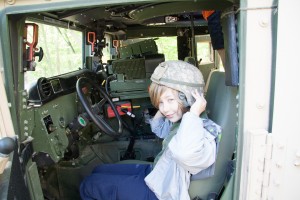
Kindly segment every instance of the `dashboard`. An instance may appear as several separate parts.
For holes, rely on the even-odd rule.
[[[33,126],[28,126],[28,134],[34,138],[33,143],[34,148],[37,153],[34,158],[38,165],[42,166],[46,163],[56,163],[62,159],[67,160],[76,159],[79,155],[79,149],[87,143],[92,142],[93,138],[98,134],[103,132],[92,122],[81,104],[76,91],[76,86],[78,79],[84,77],[94,81],[99,85],[107,78],[105,74],[98,73],[85,69],[53,77],[40,77],[32,87],[28,90],[28,108],[24,116],[28,122]],[[122,134],[125,138],[133,133],[144,138],[153,137],[149,124],[146,123],[143,116],[145,111],[150,112],[152,107],[147,90],[150,80],[145,79],[122,80],[118,80],[109,81],[112,99],[118,99],[113,102],[127,127]],[[118,127],[119,123],[111,111],[110,106],[106,103],[99,110],[99,116],[108,121],[113,128]],[[100,100],[101,97],[94,88],[84,88],[83,86],[82,90],[87,89],[87,95],[92,105]],[[122,110],[122,108],[133,113],[134,115],[128,116],[128,112]],[[104,136],[102,140],[108,140]]]
[[[85,69],[48,78],[43,77],[39,78],[33,86],[28,90],[28,108],[24,116],[31,126],[28,125],[28,133],[34,138],[33,143],[34,148],[37,153],[34,157],[34,159],[40,167],[46,163],[50,163],[57,162],[61,159],[66,157],[73,158],[77,156],[78,147],[77,142],[79,134],[90,131],[89,126],[85,127],[80,127],[77,122],[79,114],[84,112],[84,111],[79,102],[76,91],[76,84],[78,79],[82,77],[88,78],[100,84],[102,74],[97,74],[92,71]],[[67,151],[69,155],[65,155]]]
[[[89,70],[85,69],[81,70],[49,78],[42,77],[38,79],[36,83],[30,88],[28,94],[29,94],[28,101],[29,106],[38,106],[42,105],[59,97],[65,95],[72,93],[76,91],[76,83],[78,79],[82,77],[86,77],[90,79],[95,81],[100,80],[99,75]]]

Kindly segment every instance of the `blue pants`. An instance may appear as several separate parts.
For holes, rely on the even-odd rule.
[[[143,164],[105,164],[97,167],[93,170],[92,174],[84,179],[80,186],[80,195],[83,200],[134,200],[157,200],[155,195],[148,187],[145,183],[144,179],[151,171],[151,165]]]

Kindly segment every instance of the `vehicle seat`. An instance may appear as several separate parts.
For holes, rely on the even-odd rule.
[[[225,86],[225,73],[218,71],[214,71],[211,75],[209,84],[206,95],[207,105],[207,111],[208,117],[222,127],[222,131],[221,140],[219,146],[217,158],[215,166],[215,173],[212,177],[200,180],[192,180],[190,185],[189,192],[192,199],[197,196],[203,199],[207,199],[208,194],[213,193],[219,194],[227,177],[227,169],[229,164],[232,159],[236,143],[237,117],[236,115],[237,111],[237,87],[233,87]]]
[[[199,65],[199,68],[203,76],[204,80],[206,84],[209,82],[209,77],[211,72],[216,70],[214,63],[210,63],[206,64],[202,63],[204,64]]]
[[[186,57],[185,56],[184,61],[189,63],[195,66],[196,66],[196,61],[194,57]]]

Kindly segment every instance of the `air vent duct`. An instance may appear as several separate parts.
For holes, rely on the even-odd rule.
[[[38,86],[40,94],[41,94],[41,97],[45,98],[50,96],[52,94],[52,90],[51,83],[45,78],[40,78],[38,82]]]

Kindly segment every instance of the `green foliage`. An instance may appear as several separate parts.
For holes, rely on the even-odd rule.
[[[177,45],[177,38],[175,37],[161,37],[156,40],[155,39],[158,48],[158,52],[164,54],[165,56],[165,60],[178,60]]]
[[[198,60],[202,59],[202,62],[200,63],[211,63],[213,62],[211,50],[211,46],[210,42],[206,41],[202,41],[204,42],[197,42],[197,56]]]
[[[77,70],[77,69],[82,68],[82,41],[82,32],[77,31],[69,29],[61,28],[56,27],[38,23],[39,28],[38,49],[39,47],[43,48],[44,56],[41,62],[36,61],[37,66],[35,71],[29,71],[25,73],[25,85],[29,86],[28,85],[34,82],[41,77],[50,77],[61,74]],[[30,41],[30,37],[32,37],[32,33],[29,32],[28,38]]]

